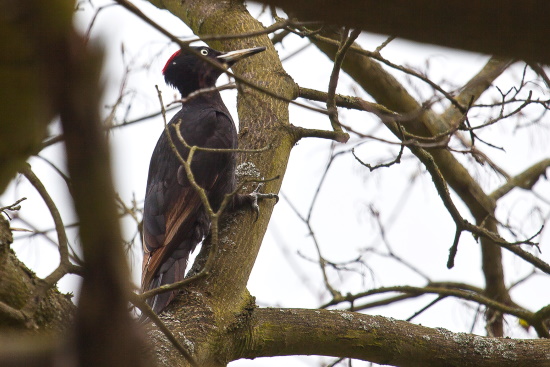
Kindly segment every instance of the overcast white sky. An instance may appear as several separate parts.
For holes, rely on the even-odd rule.
[[[324,256],[331,261],[342,262],[356,258],[361,250],[371,246],[383,252],[384,248],[369,208],[377,208],[388,231],[387,239],[396,253],[411,262],[434,280],[467,282],[480,287],[484,285],[480,267],[479,247],[468,234],[462,236],[454,270],[445,268],[449,249],[454,235],[454,224],[436,194],[429,176],[408,153],[402,164],[370,173],[348,154],[336,158],[321,192],[313,216],[312,224]],[[126,64],[131,69],[126,90],[128,94],[117,116],[120,123],[126,113],[128,120],[159,110],[154,85],[161,87],[166,104],[176,92],[165,86],[161,71],[166,59],[178,48],[156,31],[128,12],[116,6],[101,10],[92,30],[92,39],[106,47],[107,55],[104,77],[106,106],[113,104],[117,97]],[[282,199],[277,205],[248,287],[261,306],[316,307],[329,299],[317,264],[306,259],[317,259],[317,254],[306,228],[292,211],[286,200]],[[117,190],[126,202],[133,197],[142,202],[150,156],[164,125],[158,117],[112,132],[113,163]],[[382,53],[393,62],[424,70],[429,64],[429,77],[436,82],[446,81],[445,89],[462,85],[485,64],[486,56],[395,40]],[[536,130],[520,129],[514,135],[515,121],[509,121],[488,130],[482,135],[494,144],[504,147],[504,151],[480,147],[512,175],[541,159],[550,156],[548,122],[546,118],[544,127]],[[329,157],[330,142],[307,138],[293,149],[282,191],[305,216]],[[380,286],[399,285],[425,285],[425,280],[393,260],[368,254],[364,259],[368,267],[357,268],[365,274],[329,272],[332,283],[344,292],[354,292]],[[302,86],[326,91],[332,66],[325,56],[312,46],[284,63],[286,71]],[[474,311],[464,303],[446,300],[413,321],[427,326],[448,328],[453,331],[470,331]],[[29,240],[18,240],[13,246],[22,260],[42,277],[56,267],[57,250],[40,237]],[[514,192],[499,209],[500,219],[523,227],[526,236],[535,233],[540,223],[536,213],[530,213],[530,196],[522,192]],[[50,217],[41,200],[25,182],[11,187],[1,198],[3,205],[23,196],[28,197],[20,214],[41,229],[52,227]],[[53,170],[40,159],[34,158],[30,162],[62,210],[66,224],[74,222],[65,186]],[[538,275],[513,291],[513,297],[520,304],[533,310],[550,303],[548,278]],[[342,110],[340,116],[343,122],[363,131],[392,140],[396,140],[379,126],[377,119],[367,114]],[[177,36],[191,37],[192,33],[179,19],[144,2],[135,2],[148,15]],[[369,141],[356,151],[363,160],[373,163],[392,159],[399,147]],[[369,313],[406,319],[435,297],[421,297],[416,300],[402,304],[369,310]],[[325,116],[291,106],[291,123],[300,126],[330,129],[330,123]],[[231,366],[315,365],[315,360],[307,357],[233,362]],[[506,275],[509,284],[532,270],[524,261],[512,257],[505,251]],[[469,170],[489,192],[503,183],[488,167],[475,166]],[[432,91],[425,85],[400,74],[394,74],[406,85],[414,85],[408,90],[419,99],[432,97]],[[281,58],[305,46],[308,42],[293,35],[277,46]],[[349,77],[342,75],[337,91],[373,100],[353,84]],[[95,11],[85,3],[76,20],[77,26],[85,32]],[[363,34],[358,41],[364,48],[372,50],[387,38],[379,35]],[[506,90],[521,77],[522,67],[517,65],[509,75],[499,80]],[[235,91],[225,91],[222,96],[236,121]],[[137,248],[133,257],[134,281],[138,285],[140,274],[141,249]],[[550,261],[549,253],[550,237],[547,230],[540,239],[543,259]],[[509,318],[509,327],[515,337],[535,337],[533,333],[522,332],[516,325],[517,320]],[[60,290],[77,292],[76,279],[68,277],[60,282]],[[46,149],[41,155],[57,161],[61,158],[61,146]],[[547,181],[536,185],[536,191],[549,200],[549,185]],[[124,220],[126,236],[130,236],[135,230],[130,220]],[[470,218],[465,208],[453,194],[455,202],[465,217]],[[541,216],[548,217],[548,203],[542,206]],[[353,147],[355,140],[345,146],[339,145],[337,151]],[[254,5],[250,13],[257,16],[261,9]],[[474,332],[484,335],[481,322]],[[93,1],[96,8],[109,1]]]

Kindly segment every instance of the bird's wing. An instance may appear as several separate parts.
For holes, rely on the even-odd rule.
[[[142,269],[142,287],[147,290],[152,280],[162,265],[171,254],[181,244],[187,244],[189,254],[200,240],[199,233],[194,234],[201,206],[201,200],[192,187],[174,187],[170,190],[160,183],[151,188],[151,192],[145,203],[152,206],[157,205],[161,208],[169,206],[168,210],[156,212],[144,210],[144,241],[143,245],[144,255]],[[180,193],[174,196],[174,192]]]
[[[199,196],[188,180],[184,169],[170,147],[167,137],[163,133],[152,156],[144,207],[143,226],[144,237],[143,246],[144,255],[142,267],[142,289],[147,291],[160,268],[177,249],[182,250],[188,255],[201,240],[208,230],[209,222]],[[185,121],[182,125],[182,132],[188,144],[212,148],[231,148],[235,146],[236,137],[224,130],[235,130],[233,121],[224,113],[207,108],[194,116],[201,124],[192,124],[192,121]],[[193,174],[197,182],[208,192],[221,185],[225,185],[222,181],[227,179],[221,170],[223,162],[218,153],[212,153],[197,151],[193,160]],[[182,274],[176,274],[175,281],[183,279],[185,268],[179,270]],[[188,152],[182,148],[184,159]],[[177,114],[172,121],[178,119]],[[173,133],[173,140],[177,138]]]

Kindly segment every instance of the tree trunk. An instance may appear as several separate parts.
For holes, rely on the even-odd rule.
[[[199,364],[208,366],[223,365],[229,362],[226,341],[222,336],[255,302],[245,288],[257,255],[270,218],[274,202],[270,200],[261,202],[260,218],[255,222],[252,212],[242,212],[226,216],[222,224],[219,235],[218,256],[210,274],[186,287],[181,296],[169,306],[163,318],[175,335],[185,335],[184,345],[189,346]],[[239,148],[258,149],[270,146],[266,152],[258,153],[240,154],[238,164],[250,176],[257,179],[275,179],[266,183],[262,192],[278,193],[281,185],[291,149],[295,142],[295,136],[289,131],[288,103],[261,93],[241,83],[238,98],[239,127]],[[249,14],[243,4],[236,2],[204,1],[196,0],[183,3],[179,1],[150,1],[155,5],[165,8],[181,19],[199,36],[235,34],[262,30],[263,26]],[[238,63],[233,69],[235,73],[290,100],[297,96],[297,87],[283,69],[273,45],[266,34],[254,37],[233,39],[223,42],[213,41],[208,44],[221,51],[227,51],[265,45],[267,50],[244,62]],[[185,362],[180,355],[166,348],[166,339],[156,330],[151,335],[155,336],[155,349],[159,360],[165,365],[177,365]],[[207,254],[207,246],[202,246],[206,249],[199,255],[199,263]],[[257,186],[250,184],[244,189],[249,193]]]

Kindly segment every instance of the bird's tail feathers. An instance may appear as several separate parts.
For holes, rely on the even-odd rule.
[[[153,278],[147,288],[149,290],[157,288],[163,285],[174,283],[184,279],[188,260],[190,254],[190,250],[178,249],[171,254],[171,255],[162,265],[157,273]],[[151,306],[154,312],[158,315],[174,298],[177,291],[169,291],[157,295],[147,299],[147,303]]]

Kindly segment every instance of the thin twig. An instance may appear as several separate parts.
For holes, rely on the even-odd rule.
[[[21,205],[18,205],[23,201],[28,199],[25,197],[22,198],[17,200],[17,201],[12,204],[2,207],[0,207],[0,212],[11,211],[18,211],[21,209]],[[8,217],[10,216],[6,213],[5,214],[9,216]]]
[[[395,164],[399,164],[401,161],[402,156],[404,151],[405,144],[401,144],[399,153],[397,154],[396,158],[389,162],[385,163],[375,164],[377,165],[373,166],[371,164],[363,162],[355,153],[355,148],[351,149],[352,154],[357,161],[366,167],[369,168],[370,172],[380,168],[386,168],[390,167]],[[401,137],[402,141],[406,140],[405,139],[405,138],[401,124],[397,124],[397,125],[402,136]]]
[[[550,158],[541,161],[531,166],[521,173],[513,177],[510,177],[506,183],[497,189],[489,195],[492,199],[496,201],[500,199],[508,193],[513,189],[517,187],[527,190],[532,189],[535,184],[540,178],[540,177],[545,175],[547,170],[550,166]]]
[[[35,188],[41,196],[49,210],[55,225],[56,232],[58,237],[60,258],[60,267],[69,261],[68,240],[63,222],[60,214],[55,203],[41,182],[31,169],[29,165],[27,165],[20,171]],[[49,284],[53,285],[59,279],[52,278]],[[46,280],[59,270],[59,267],[49,277],[44,280]]]
[[[319,308],[327,308],[343,302],[351,302],[361,298],[367,297],[373,295],[394,292],[416,295],[435,294],[448,297],[449,296],[475,302],[508,314],[527,320],[533,320],[535,314],[527,310],[513,306],[510,306],[489,298],[481,294],[469,291],[445,287],[429,286],[424,287],[402,286],[384,287],[373,289],[355,294],[349,294],[342,299],[332,300]]]
[[[342,34],[342,39],[334,60],[333,69],[330,78],[327,95],[327,109],[333,130],[336,132],[342,132],[342,128],[338,118],[338,112],[335,99],[339,76],[343,60],[344,60],[346,53],[356,39],[360,35],[361,31],[357,29],[352,31],[348,38],[348,29],[346,28]],[[348,138],[339,142],[345,142],[350,138],[347,135]]]
[[[374,52],[379,54],[382,49],[386,47],[389,43],[395,39],[397,38],[394,36],[390,36],[381,44],[376,48]]]
[[[185,97],[174,101],[169,103],[166,107],[170,107],[174,104],[179,103],[183,104],[201,95],[212,92],[216,91],[220,91],[234,89],[237,87],[234,83],[228,83],[223,85],[204,88],[202,88],[192,92]]]
[[[434,300],[429,303],[425,306],[406,319],[406,321],[410,322],[415,318],[436,304],[440,301],[446,298],[448,296],[439,296]]]

